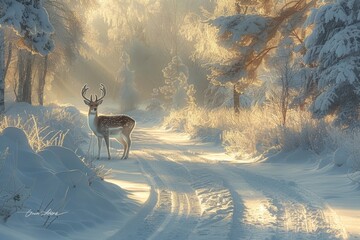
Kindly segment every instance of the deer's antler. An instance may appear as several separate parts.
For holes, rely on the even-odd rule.
[[[106,89],[104,85],[104,84],[101,83],[100,85],[100,89],[102,93],[102,96],[98,99],[97,95],[95,95],[96,97],[96,101],[100,101],[101,100],[105,97],[106,93]]]
[[[83,98],[88,101],[91,102],[92,101],[92,97],[91,95],[91,100],[86,97],[85,95],[86,93],[89,88],[88,89],[87,84],[85,84],[82,89],[81,93]]]

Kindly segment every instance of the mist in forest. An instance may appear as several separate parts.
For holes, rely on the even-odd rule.
[[[359,239],[360,190],[360,0],[0,0],[0,194],[0,239],[218,239]],[[52,209],[60,211],[58,215],[43,215]],[[34,216],[26,217],[28,209],[34,209]]]
[[[227,0],[210,1],[148,0],[101,1],[91,0],[69,1],[47,0],[31,5],[22,5],[21,1],[3,6],[1,13],[1,74],[6,86],[5,101],[26,102],[35,105],[59,103],[81,104],[80,90],[84,84],[88,84],[90,94],[99,94],[100,82],[107,87],[106,103],[121,111],[128,111],[157,102],[164,110],[179,109],[193,105],[211,109],[222,108],[233,108],[235,112],[255,106],[277,105],[284,125],[288,109],[307,109],[317,118],[336,115],[339,124],[351,125],[358,116],[358,111],[352,111],[358,101],[357,61],[351,58],[350,52],[358,51],[356,43],[349,43],[341,36],[357,39],[352,11],[356,11],[344,3],[334,3],[330,0],[313,1],[307,0],[289,1]],[[340,20],[344,33],[339,37],[321,35],[331,24]],[[344,57],[348,57],[349,68],[339,62]],[[342,14],[338,13],[336,4],[347,10]],[[325,19],[322,14],[327,6],[331,7]],[[21,19],[16,16],[30,16],[37,14],[38,18],[25,17]],[[4,94],[1,90],[0,101]]]
[[[202,63],[192,58],[194,44],[186,39],[185,29],[182,29],[191,14],[200,13],[201,9],[214,7],[214,3],[207,1],[170,1],[166,0],[160,1],[110,1],[101,1],[78,2],[75,6],[78,10],[72,8],[73,2],[56,3],[65,6],[72,13],[62,13],[72,15],[74,23],[68,22],[68,24],[76,24],[78,27],[65,26],[66,30],[70,37],[78,36],[76,40],[72,39],[73,48],[69,50],[66,42],[63,47],[55,41],[55,51],[60,48],[70,51],[71,56],[65,56],[60,60],[56,53],[50,54],[49,59],[53,54],[54,69],[46,84],[45,98],[48,102],[69,103],[77,105],[81,100],[79,92],[82,86],[87,83],[90,88],[89,93],[99,94],[99,84],[104,83],[108,91],[105,103],[110,103],[114,108],[117,104],[120,109],[128,109],[122,105],[127,105],[131,102],[143,103],[150,99],[154,89],[158,89],[165,85],[164,75],[162,70],[169,64],[174,56],[179,56],[189,70],[189,85],[194,83],[199,101],[203,101],[203,94],[209,83],[206,74],[206,69],[202,68]],[[130,80],[133,82],[131,86],[137,90],[136,99],[127,100],[129,96],[124,97],[122,93],[127,91],[125,82]],[[83,14],[79,15],[80,9],[86,9]],[[57,66],[61,60],[62,67]],[[50,17],[51,22],[51,12],[48,10]],[[7,87],[12,88],[13,83]],[[54,18],[54,22],[58,22],[58,20]],[[123,56],[127,56],[125,60]]]

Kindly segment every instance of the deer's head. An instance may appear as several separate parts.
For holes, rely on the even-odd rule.
[[[88,89],[89,89],[86,84],[85,84],[82,89],[82,96],[84,99],[84,103],[89,106],[89,114],[97,114],[97,110],[99,105],[103,102],[103,98],[104,98],[106,94],[106,90],[104,85],[102,84],[100,84],[100,88],[102,95],[98,100],[98,95],[95,95],[95,100],[93,100],[93,95],[90,95],[90,99],[88,99],[85,95]]]

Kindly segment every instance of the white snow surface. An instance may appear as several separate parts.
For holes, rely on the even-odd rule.
[[[245,163],[226,155],[220,146],[191,139],[188,135],[165,129],[153,123],[146,117],[134,113],[135,118],[139,120],[133,135],[133,146],[128,160],[119,161],[123,148],[113,139],[111,152],[117,156],[111,161],[106,161],[106,151],[103,149],[101,163],[113,170],[113,176],[109,181],[116,183],[133,194],[133,198],[142,205],[138,212],[130,219],[124,228],[120,228],[110,239],[357,239],[360,235],[357,223],[360,217],[360,197],[358,184],[350,180],[345,169],[334,165],[332,155],[319,157],[304,151],[300,151],[275,155],[260,163]]]
[[[162,128],[145,113],[133,112],[128,114],[138,120],[133,135],[133,143],[128,160],[120,160],[122,153],[122,146],[114,140],[111,141],[112,160],[107,160],[106,149],[102,149],[101,158],[97,163],[112,169],[112,174],[106,181],[113,184],[107,184],[99,180],[88,186],[86,171],[72,151],[59,147],[50,147],[42,153],[35,154],[30,150],[20,132],[15,129],[6,130],[1,136],[0,147],[4,146],[3,142],[12,143],[14,138],[23,140],[17,142],[18,149],[17,160],[18,168],[12,171],[21,172],[14,182],[25,183],[31,187],[32,195],[25,203],[33,207],[38,206],[42,199],[34,199],[34,196],[60,194],[56,198],[59,202],[63,201],[62,189],[69,187],[66,204],[61,210],[68,212],[61,216],[47,229],[41,226],[43,219],[34,217],[25,218],[23,214],[16,214],[5,223],[0,223],[0,239],[176,239],[360,239],[358,223],[360,219],[360,186],[355,182],[356,176],[349,176],[346,168],[335,166],[332,155],[317,156],[301,150],[274,155],[262,162],[243,162],[225,154],[221,146],[192,139],[187,135]],[[96,156],[97,147],[93,137],[90,148]],[[71,188],[75,181],[77,187]],[[84,144],[84,153],[88,146]]]
[[[0,239],[103,239],[112,235],[111,231],[123,225],[127,217],[132,215],[138,205],[128,198],[128,193],[116,185],[102,180],[89,168],[80,159],[73,151],[65,147],[49,146],[38,152],[34,152],[30,146],[26,135],[20,128],[8,127],[3,130],[0,135]],[[18,115],[24,118],[38,113],[40,118],[46,107],[32,107],[26,104],[16,104],[7,109],[7,116]],[[48,107],[49,111],[53,107]]]

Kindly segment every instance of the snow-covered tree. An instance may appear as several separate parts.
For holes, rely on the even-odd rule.
[[[257,70],[272,49],[277,48],[283,38],[286,37],[301,25],[301,21],[307,11],[314,3],[314,1],[298,0],[284,5],[275,16],[270,16],[271,3],[263,6],[264,13],[249,14],[242,12],[238,14],[230,16],[222,16],[209,21],[209,23],[218,29],[218,34],[219,44],[233,53],[232,57],[224,61],[210,65],[211,73],[209,77],[214,83],[219,85],[230,84],[234,85],[234,107],[237,112],[240,106],[239,99],[239,94],[243,92],[256,80]]]
[[[212,109],[213,108],[224,107],[228,107],[233,106],[229,104],[231,101],[231,91],[233,90],[224,86],[217,86],[210,84],[206,90],[205,92],[204,101],[205,106]]]
[[[65,79],[70,79],[68,74],[73,68],[75,59],[79,60],[84,52],[82,47],[83,33],[83,23],[87,12],[94,5],[93,0],[43,0],[43,6],[47,12],[55,32],[52,36],[53,41],[56,42],[53,53],[45,56],[39,54],[29,55],[27,49],[17,49],[13,44],[14,60],[17,60],[17,66],[13,60],[10,68],[10,72],[15,77],[7,79],[7,86],[11,85],[13,86],[17,101],[31,103],[36,101],[42,106],[44,102],[44,98],[48,97],[53,98],[57,97],[52,90],[50,94],[51,86],[64,88],[67,84]],[[11,45],[10,43],[16,43],[19,38],[7,30],[7,49]],[[47,96],[46,89],[50,93]],[[9,55],[7,51],[7,58]]]
[[[196,105],[196,96],[195,98],[196,91],[194,85],[195,84],[191,84],[189,85],[188,85],[186,90],[187,96],[186,101],[187,99],[187,106],[190,107],[195,107]]]
[[[360,1],[354,0],[337,0],[336,2],[326,5],[314,10],[309,18],[309,24],[313,24],[313,30],[310,36],[306,40],[306,44],[307,52],[305,56],[305,61],[313,71],[313,77],[309,79],[307,91],[308,95],[316,96],[311,108],[315,116],[322,117],[326,115],[333,114],[337,114],[337,123],[344,124],[350,124],[359,120],[360,88],[360,5]]]
[[[203,11],[203,15],[190,14],[187,16],[185,25],[182,29],[182,34],[190,41],[194,42],[195,48],[193,55],[193,59],[200,60],[209,71],[208,78],[215,85],[233,89],[232,94],[234,110],[238,111],[240,105],[239,99],[249,86],[257,80],[258,67],[262,64],[267,62],[265,61],[281,43],[282,39],[290,36],[301,40],[298,35],[298,29],[300,29],[305,18],[310,8],[315,4],[314,0],[281,1],[237,0],[218,1],[213,13],[211,8]]]
[[[54,30],[49,20],[49,18],[41,0],[2,0],[0,3],[0,113],[3,113],[4,109],[4,89],[5,85],[4,72],[4,27],[10,27],[20,36],[22,41],[18,44],[20,48],[25,48],[30,51],[38,53],[42,55],[46,55],[54,49],[54,44],[51,36]]]
[[[189,67],[189,71],[193,72],[192,77],[196,83],[196,88],[201,88],[205,89],[208,83],[206,79],[205,72],[199,63],[192,62],[188,57],[192,52],[192,45],[179,33],[187,13],[194,11],[200,11],[197,6],[204,5],[214,5],[214,3],[206,0],[127,0],[120,1],[115,0],[100,1],[100,7],[95,10],[89,17],[89,26],[86,32],[87,36],[86,40],[93,50],[93,47],[99,56],[94,56],[98,59],[99,57],[103,58],[102,63],[115,72],[117,68],[112,60],[107,59],[118,59],[122,52],[127,52],[131,59],[130,68],[136,72],[135,77],[135,81],[143,99],[144,100],[150,98],[152,89],[161,86],[163,81],[162,70],[173,56],[180,56],[185,64]],[[203,91],[196,91],[199,96]]]
[[[161,111],[163,110],[161,100],[160,102],[159,95],[159,89],[155,88],[154,88],[152,93],[150,101],[146,108],[149,111]]]
[[[61,74],[63,76],[69,71],[69,67],[75,60],[79,58],[80,44],[82,40],[84,33],[82,22],[80,10],[84,13],[94,4],[92,0],[88,0],[84,2],[84,5],[81,5],[81,0],[44,0],[44,6],[49,14],[49,18],[53,26],[56,33],[53,38],[56,43],[53,54],[46,56],[37,56],[38,59],[36,68],[38,73],[37,98],[40,105],[43,105],[45,93],[45,85],[50,79],[54,79],[56,74]]]
[[[184,64],[179,56],[174,56],[169,64],[162,70],[165,81],[165,85],[160,88],[161,93],[165,96],[166,99],[170,100],[171,107],[177,109],[185,107],[189,101],[187,95],[189,88],[188,80],[189,76],[189,72],[188,67]]]
[[[269,65],[271,69],[268,73],[273,75],[273,80],[270,85],[270,89],[267,93],[267,100],[270,100],[272,106],[276,108],[274,109],[279,112],[279,123],[283,126],[285,126],[287,121],[287,114],[294,96],[293,92],[296,87],[296,82],[298,81],[299,63],[298,61],[300,58],[298,53],[295,57],[294,50],[294,45],[290,38],[288,39],[287,44],[283,44],[277,49],[276,53],[269,61]]]
[[[124,53],[121,58],[120,61],[120,67],[117,74],[117,81],[119,85],[119,99],[121,107],[121,111],[125,111],[124,112],[135,109],[138,103],[139,96],[137,91],[136,88],[134,80],[134,72],[129,69],[130,59],[129,55],[126,53]]]
[[[54,43],[51,37],[54,30],[49,20],[49,17],[45,9],[41,0],[3,0],[0,4],[0,24],[1,28],[6,27],[10,27],[22,37],[23,43],[22,41],[23,46],[32,51],[42,55],[46,55],[54,49]]]

